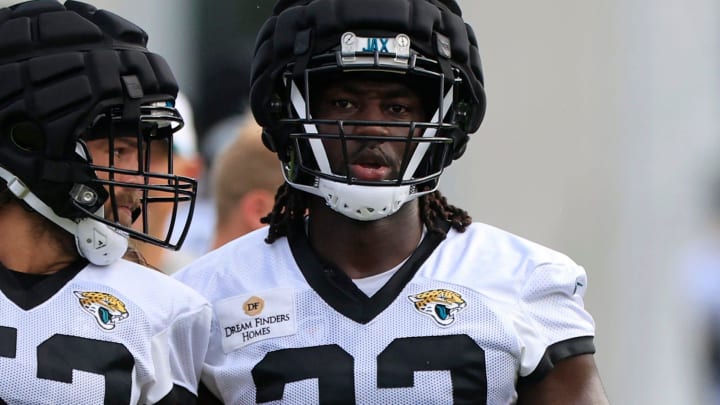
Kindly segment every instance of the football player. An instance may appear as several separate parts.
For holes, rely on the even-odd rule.
[[[207,301],[188,287],[160,273],[122,259],[131,237],[174,249],[182,245],[182,238],[152,237],[144,229],[134,230],[131,223],[153,203],[195,202],[196,181],[172,175],[171,162],[165,171],[149,172],[152,144],[171,146],[173,132],[180,128],[183,120],[173,105],[178,85],[163,58],[146,50],[147,36],[141,28],[114,14],[77,1],[35,0],[0,9],[0,230],[0,380],[0,404],[40,403],[49,404],[187,404],[196,402],[197,386],[209,337],[211,311]],[[190,220],[174,222],[183,236]]]
[[[449,204],[437,189],[442,170],[463,154],[470,134],[478,130],[485,111],[483,79],[476,39],[454,0],[280,0],[258,34],[252,72],[251,108],[264,130],[265,144],[279,155],[286,182],[277,193],[275,207],[265,220],[269,227],[236,239],[185,268],[177,277],[204,294],[214,306],[213,332],[202,379],[209,392],[227,404],[253,403],[478,404],[534,403],[543,404],[607,404],[594,359],[594,322],[582,303],[587,283],[585,271],[566,256],[496,228],[472,221],[465,211]]]

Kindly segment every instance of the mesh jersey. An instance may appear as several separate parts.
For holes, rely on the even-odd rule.
[[[33,286],[33,303],[27,305],[28,292],[11,284],[16,280],[9,271],[0,266],[0,394],[0,404],[91,404],[186,403],[194,398],[208,342],[212,312],[206,300],[184,285],[160,273],[123,260],[104,267],[81,264],[52,275]]]
[[[348,278],[316,260],[304,236],[283,238],[268,246],[264,241],[266,227],[230,243],[189,265],[174,276],[204,294],[214,306],[211,339],[202,378],[204,384],[226,403],[323,403],[406,404],[469,403],[508,404],[518,399],[515,388],[519,378],[536,378],[548,372],[553,362],[576,354],[593,353],[594,322],[582,305],[586,284],[586,272],[564,255],[495,228],[475,222],[463,234],[452,230],[436,248],[423,242],[417,251],[427,249],[427,258],[413,255],[382,289],[370,298],[361,293]]]

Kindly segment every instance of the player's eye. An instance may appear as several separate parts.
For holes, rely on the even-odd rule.
[[[397,115],[401,115],[405,114],[409,112],[409,107],[405,105],[401,104],[393,104],[388,107],[388,109],[392,114]]]
[[[113,149],[113,159],[115,164],[128,164],[130,163],[135,164],[137,159],[137,148],[129,146],[117,145]]]
[[[127,148],[123,147],[117,147],[113,149],[113,153],[114,157],[116,160],[120,160],[125,157],[128,153]]]
[[[354,107],[354,105],[350,100],[344,99],[337,99],[332,101],[332,105],[336,108],[346,110],[350,109]]]

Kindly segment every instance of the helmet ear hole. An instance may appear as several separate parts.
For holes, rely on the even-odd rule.
[[[264,128],[263,127],[262,134],[262,139],[264,146],[273,152],[277,152],[276,146],[275,145],[273,141],[272,135]]]
[[[276,153],[280,161],[287,162],[291,159],[290,152],[293,147],[290,147],[288,139],[289,139],[288,129],[285,127],[278,127],[276,128],[263,128],[262,137],[263,144],[272,152]]]
[[[10,128],[9,133],[11,140],[15,146],[25,151],[39,151],[44,150],[46,143],[46,138],[44,133],[40,127],[36,123],[29,121],[23,121],[15,124]]]

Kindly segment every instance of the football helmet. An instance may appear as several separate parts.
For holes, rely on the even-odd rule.
[[[250,100],[254,117],[264,128],[263,138],[266,146],[278,154],[286,181],[294,188],[319,196],[334,210],[356,220],[371,221],[391,215],[407,202],[437,189],[443,169],[463,154],[469,134],[477,130],[485,113],[485,98],[479,52],[473,31],[462,19],[460,9],[454,0],[369,0],[361,2],[350,0],[281,0],[258,34],[252,68]],[[312,114],[318,87],[350,77],[364,76],[404,83],[418,93],[428,114],[425,120],[403,122],[391,121],[317,119]],[[349,170],[337,170],[337,166],[349,168],[347,144],[351,142],[398,142],[404,145],[403,159],[395,178],[378,180],[360,179]],[[395,129],[392,136],[368,137],[345,129],[363,127],[404,127],[402,134]],[[327,144],[333,141],[342,145],[345,162],[339,165],[329,162]]]
[[[172,175],[172,134],[183,126],[183,120],[174,105],[178,87],[170,68],[162,57],[147,50],[147,34],[134,24],[114,14],[77,1],[35,0],[0,10],[0,174],[13,194],[28,206],[75,236],[78,251],[91,262],[102,265],[111,263],[126,251],[128,237],[179,250],[190,226],[197,187],[195,180]],[[173,208],[169,228],[165,237],[152,237],[147,230],[148,204],[171,204]],[[190,203],[187,217],[179,218],[179,203]],[[89,144],[102,142],[101,153],[90,152]],[[143,226],[130,226],[143,212]],[[162,168],[151,171],[151,162],[162,162]],[[124,214],[129,220],[119,221]]]

